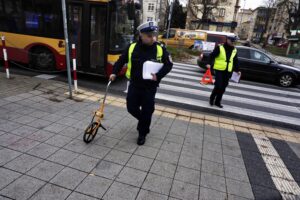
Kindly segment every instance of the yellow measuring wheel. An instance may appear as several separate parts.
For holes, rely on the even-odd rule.
[[[91,121],[91,122],[86,129],[83,136],[83,141],[86,143],[90,143],[95,137],[98,131],[99,127],[106,131],[106,130],[105,126],[104,128],[101,121],[103,120],[104,116],[104,109],[106,98],[111,81],[109,81],[107,85],[105,94],[103,100],[103,101],[100,105],[99,109],[94,112],[94,115]]]

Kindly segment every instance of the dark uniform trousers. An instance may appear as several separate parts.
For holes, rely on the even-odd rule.
[[[229,80],[232,74],[226,70],[225,71],[215,70],[215,79],[214,88],[210,97],[210,99],[212,102],[215,101],[215,104],[220,104],[222,99],[222,97],[225,92],[227,85],[228,87]]]
[[[135,86],[132,84],[130,84],[128,89],[127,100],[127,108],[128,112],[138,120],[138,124],[137,128],[139,132],[139,135],[144,136],[145,136],[150,132],[150,128],[152,115],[155,109],[155,96],[157,89],[157,87],[144,88],[140,88]]]

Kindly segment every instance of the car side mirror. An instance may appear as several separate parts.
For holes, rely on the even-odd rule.
[[[275,63],[275,61],[271,60],[270,59],[269,64],[271,64]]]

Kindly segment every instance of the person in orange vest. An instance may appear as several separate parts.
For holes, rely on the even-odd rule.
[[[111,82],[115,80],[116,76],[121,70],[125,63],[127,63],[126,77],[130,80],[127,96],[127,109],[130,114],[138,120],[138,124],[137,128],[139,135],[137,142],[138,145],[143,145],[146,140],[146,136],[150,131],[150,126],[153,113],[155,109],[155,95],[160,82],[164,76],[165,76],[171,71],[173,64],[170,56],[165,47],[156,42],[157,32],[158,28],[156,22],[151,21],[141,24],[137,29],[139,32],[139,40],[135,43],[133,43],[128,47],[115,64],[113,69],[113,73],[110,77]],[[152,75],[152,80],[147,80],[143,79],[143,65],[147,61],[159,62],[164,64],[158,73]]]
[[[242,73],[239,71],[238,62],[237,50],[234,46],[234,42],[236,41],[236,37],[234,36],[227,36],[226,42],[222,45],[216,46],[216,47],[210,55],[210,62],[206,66],[209,70],[213,65],[213,68],[215,75],[214,89],[213,90],[210,97],[209,102],[211,106],[215,105],[220,108],[223,108],[223,105],[221,104],[222,98],[233,72],[234,71],[240,74]]]

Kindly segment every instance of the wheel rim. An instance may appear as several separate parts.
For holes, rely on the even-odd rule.
[[[52,55],[48,53],[43,52],[43,53],[38,54],[37,59],[37,64],[39,67],[44,69],[50,67],[52,62]]]
[[[293,79],[290,75],[286,74],[286,75],[281,76],[280,80],[280,84],[285,87],[287,87],[291,85],[293,80]]]

